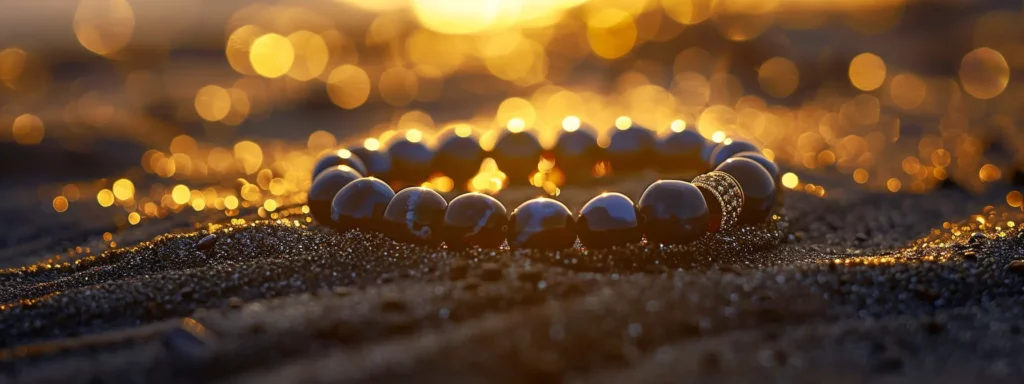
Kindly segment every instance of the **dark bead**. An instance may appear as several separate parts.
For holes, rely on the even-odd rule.
[[[641,216],[644,221],[648,241],[663,244],[684,244],[694,241],[706,233],[710,219],[708,207],[704,197],[697,187],[687,182],[675,180],[662,180],[652,184],[645,190],[637,204]]]
[[[527,184],[531,173],[536,171],[543,149],[538,140],[533,133],[526,131],[514,132],[506,131],[497,141],[492,151],[492,156],[501,171],[505,173],[510,183],[518,185]]]
[[[702,155],[707,145],[707,140],[699,133],[694,130],[684,130],[680,132],[672,132],[659,140],[656,150],[661,168],[667,171],[681,171],[694,176],[708,170],[707,164]]]
[[[514,210],[509,220],[509,226],[507,237],[510,247],[514,249],[528,248],[533,249],[558,250],[570,248],[574,245],[576,238],[575,223],[571,213],[565,205],[558,201],[546,198],[535,198],[522,204]]]
[[[716,170],[726,173],[734,177],[739,183],[744,195],[744,203],[741,209],[738,224],[749,225],[763,222],[770,214],[775,201],[776,185],[770,172],[755,161],[745,158],[731,158],[722,163]]]
[[[387,180],[392,168],[391,159],[387,152],[376,150],[371,150],[361,146],[359,147],[350,148],[350,151],[360,159],[365,165],[367,172],[364,176],[371,176]]]
[[[587,127],[581,127],[576,130],[569,132],[561,132],[553,151],[556,166],[566,174],[567,178],[574,179],[590,178],[593,167],[602,158],[602,150],[599,146],[595,137]]]
[[[421,142],[414,142],[402,137],[392,142],[387,151],[392,161],[392,171],[389,176],[391,180],[396,180],[416,184],[424,181],[431,175],[432,171],[431,167],[434,157],[434,152]]]
[[[313,179],[321,172],[329,168],[340,165],[347,165],[357,172],[362,176],[366,176],[368,171],[366,167],[359,157],[354,155],[352,152],[346,149],[329,152],[320,156],[315,163],[312,175]]]
[[[584,205],[580,212],[577,220],[578,236],[584,246],[597,249],[632,243],[639,243],[643,237],[642,223],[634,203],[627,197],[619,193],[603,193],[592,199]]]
[[[612,171],[617,172],[625,172],[641,170],[656,165],[653,156],[657,139],[650,130],[636,125],[633,125],[625,129],[615,129],[610,139],[609,145],[606,149],[607,156],[611,163]]]
[[[433,190],[421,187],[410,187],[400,191],[392,198],[385,211],[383,219],[385,224],[384,233],[394,240],[423,245],[439,245],[442,240],[440,231],[442,226],[447,206],[445,199]]]
[[[476,138],[469,136],[460,136],[454,131],[450,131],[442,137],[434,159],[433,170],[444,174],[452,179],[456,188],[465,188],[470,179],[477,174],[485,154]]]
[[[505,239],[508,221],[506,208],[497,200],[489,195],[474,192],[461,195],[453,199],[449,204],[444,219],[443,230],[444,240],[449,249],[458,250],[476,246],[483,248],[499,248]]]
[[[704,161],[706,165],[706,170],[712,170],[716,167],[713,166],[713,157],[716,152],[721,148],[726,145],[722,143],[717,143],[713,141],[707,140],[701,153],[701,157]]]
[[[711,161],[712,169],[716,168],[725,161],[737,154],[743,152],[760,152],[760,149],[754,144],[744,141],[733,141],[728,144],[724,144],[716,149],[712,154]]]
[[[395,193],[387,184],[380,180],[372,177],[366,177],[353,181],[341,189],[334,198],[332,202],[332,220],[334,225],[338,230],[359,229],[380,232],[384,213]]]
[[[767,170],[777,185],[780,183],[781,177],[781,172],[777,165],[772,161],[767,159],[764,155],[759,152],[747,151],[749,152],[741,152],[731,156],[734,158],[746,158],[755,161]]]
[[[331,208],[333,199],[341,189],[353,181],[362,177],[359,173],[350,167],[345,165],[341,165],[325,170],[314,178],[308,193],[308,204],[311,214],[318,223],[325,225],[331,225]]]

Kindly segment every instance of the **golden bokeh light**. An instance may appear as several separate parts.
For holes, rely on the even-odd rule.
[[[421,131],[417,129],[412,129],[408,131],[407,131],[405,135],[406,140],[413,143],[418,143],[423,139],[423,135]]]
[[[28,55],[23,49],[16,47],[7,48],[0,51],[0,80],[9,87],[14,88],[15,81],[24,71]]]
[[[849,67],[848,75],[851,83],[858,89],[864,91],[872,91],[882,86],[886,77],[886,64],[882,58],[872,53],[865,52],[858,55],[851,60]]]
[[[491,158],[485,158],[482,162],[478,173],[470,181],[467,186],[470,191],[484,193],[493,195],[501,191],[508,184],[508,177],[499,169],[495,160]]]
[[[416,17],[424,27],[441,33],[454,35],[461,34],[470,34],[480,32],[493,25],[500,15],[503,0],[476,0],[472,1],[452,0],[410,0],[412,9]]]
[[[97,201],[101,207],[110,207],[114,202],[115,197],[112,191],[108,189],[101,189],[97,194]]]
[[[378,139],[374,138],[369,138],[365,139],[363,144],[364,148],[370,151],[376,151],[380,149],[380,142]]]
[[[682,132],[686,129],[687,125],[685,121],[677,119],[673,121],[670,125],[670,130],[677,133]]]
[[[287,38],[294,51],[294,60],[287,74],[294,79],[302,81],[307,81],[315,78],[321,75],[324,71],[328,63],[329,57],[329,52],[327,44],[320,35],[306,30],[301,30],[288,35]]]
[[[203,210],[206,208],[206,204],[205,200],[201,199],[194,199],[196,200],[192,200],[190,206],[191,206],[193,210],[198,212]]]
[[[240,169],[246,174],[252,174],[257,172],[261,166],[263,161],[263,152],[259,145],[251,141],[243,141],[234,145],[233,151],[234,157]]]
[[[141,215],[137,212],[130,212],[128,216],[128,220],[129,224],[134,225],[136,225],[140,223],[141,219]]]
[[[268,199],[264,201],[263,208],[270,212],[277,210],[278,206],[277,202],[272,199]]]
[[[510,121],[513,119],[519,119],[523,124],[523,126],[531,126],[536,123],[537,113],[531,102],[525,99],[517,97],[513,97],[504,100],[499,105],[494,120],[499,122]]]
[[[569,116],[564,118],[561,125],[563,130],[567,132],[575,132],[580,128],[581,124],[579,117],[575,116]]]
[[[514,118],[509,120],[507,124],[507,128],[510,132],[515,133],[519,133],[524,131],[526,126],[524,121],[520,118]]]
[[[169,151],[173,154],[193,154],[198,152],[198,144],[195,139],[188,135],[182,134],[173,138],[169,146]]]
[[[83,47],[97,54],[105,56],[113,55],[124,47],[131,40],[135,27],[135,17],[131,4],[125,0],[81,0],[75,12],[72,23],[76,38]]]
[[[869,172],[863,168],[859,168],[853,172],[853,176],[854,180],[859,184],[864,184],[868,182],[869,178]]]
[[[660,0],[661,5],[668,16],[682,24],[691,25],[700,23],[711,17],[714,0]]]
[[[770,95],[776,98],[784,98],[792,94],[797,88],[799,84],[799,71],[794,63],[786,58],[778,57],[774,57],[764,62],[760,67],[758,71],[758,81],[762,89]]]
[[[133,182],[127,179],[119,179],[113,183],[111,190],[116,198],[123,201],[133,199],[135,192],[135,187]]]
[[[228,90],[216,85],[206,85],[198,90],[195,97],[194,102],[195,109],[199,116],[205,120],[213,122],[219,121],[225,118],[231,110],[231,97]]]
[[[258,37],[253,42],[250,48],[249,55],[250,64],[254,71],[261,76],[268,78],[275,78],[280,77],[289,72],[295,60],[295,51],[289,39],[281,35],[272,33],[268,33]]]
[[[378,87],[382,98],[389,104],[393,106],[404,106],[413,101],[419,89],[419,82],[417,76],[413,71],[400,67],[393,67],[384,71],[380,76]]]
[[[711,140],[716,143],[722,143],[726,141],[727,140],[727,136],[725,132],[723,131],[715,131],[711,136]]]
[[[890,178],[886,183],[887,189],[891,192],[899,192],[902,187],[902,182],[898,179],[894,178]]]
[[[239,201],[238,201],[237,197],[233,196],[234,195],[229,195],[224,198],[224,204],[225,208],[229,210],[233,210],[238,208]]]
[[[464,138],[470,137],[473,133],[473,128],[471,125],[462,123],[464,124],[456,124],[453,130],[456,136]]]
[[[335,136],[329,132],[321,130],[318,130],[311,133],[307,141],[307,148],[312,152],[319,153],[328,150],[337,146],[337,140]]]
[[[792,189],[796,188],[799,184],[799,177],[795,174],[791,172],[788,172],[783,175],[781,179],[783,186],[787,188]]]
[[[927,96],[927,84],[919,77],[910,73],[902,73],[894,77],[890,84],[890,96],[893,102],[902,109],[914,109],[920,106]]]
[[[332,70],[327,79],[327,89],[328,95],[334,104],[344,109],[354,109],[364,104],[368,99],[372,88],[369,77],[363,69],[353,65],[343,65]]]
[[[615,8],[607,8],[589,16],[587,23],[587,38],[593,52],[604,59],[613,59],[621,57],[630,51],[636,42],[637,34],[637,27],[631,14]]]
[[[1010,68],[1002,54],[990,48],[983,47],[974,50],[965,55],[962,60],[959,71],[960,82],[965,92],[979,99],[990,99],[996,97],[1004,91],[1009,83],[1010,77]]]
[[[998,180],[1002,177],[1002,173],[1000,169],[996,166],[992,164],[985,164],[980,168],[979,173],[979,179],[984,182],[993,182]]]
[[[190,193],[190,189],[184,185],[180,184],[175,186],[172,190],[171,196],[174,203],[181,205],[188,203],[191,196]]]
[[[72,201],[77,201],[81,196],[81,190],[77,185],[73,184],[68,184],[63,187],[61,192],[62,196],[65,196],[67,200]]]
[[[248,75],[255,75],[256,73],[252,66],[250,59],[250,54],[253,43],[257,38],[265,34],[262,29],[254,25],[245,25],[233,31],[228,38],[226,43],[225,54],[229,64],[234,70],[240,73]]]
[[[52,204],[53,209],[57,212],[64,212],[69,208],[69,203],[67,199],[63,196],[58,196],[53,199]]]
[[[16,143],[23,145],[35,145],[41,143],[45,135],[45,128],[42,121],[36,116],[32,114],[23,114],[14,119],[12,126],[12,134]]]
[[[80,59],[51,52],[44,41],[20,41],[16,36],[0,46],[0,116],[2,141],[72,148],[117,136],[142,146],[135,168],[105,179],[63,181],[37,195],[58,212],[95,194],[98,204],[111,210],[117,227],[194,211],[223,214],[237,225],[253,216],[285,222],[307,202],[311,169],[319,154],[359,146],[374,152],[399,138],[432,147],[443,137],[473,138],[488,152],[505,134],[529,130],[544,148],[551,149],[562,134],[586,129],[606,149],[617,130],[648,127],[661,137],[692,130],[713,143],[757,142],[765,156],[790,170],[777,180],[781,186],[824,198],[825,187],[799,179],[832,172],[869,190],[924,193],[951,177],[974,193],[1019,173],[1019,165],[988,150],[995,142],[1018,143],[1016,99],[1022,89],[1011,82],[1012,71],[1024,69],[1024,46],[1016,42],[1016,13],[985,10],[976,20],[947,26],[956,39],[946,47],[895,39],[906,0],[843,2],[771,0],[339,0],[329,6],[305,2],[218,4],[227,13],[208,16],[220,24],[205,26],[210,20],[173,15],[165,24],[149,5],[131,0],[74,0],[64,13],[73,24],[66,44],[88,60],[112,65],[111,78],[65,75],[62,64]],[[465,186],[438,170],[420,185],[443,192],[463,189],[497,194],[509,185],[505,174],[489,159]],[[535,193],[557,195],[565,188],[563,166],[547,158],[528,177]],[[844,38],[807,45],[798,36],[817,30]],[[619,176],[607,161],[589,165],[593,177]],[[322,111],[341,120],[316,121],[327,102],[345,111]],[[1024,207],[1022,194],[1014,190],[1005,196],[1010,206]],[[190,12],[208,11],[205,5],[187,3]],[[302,121],[294,132],[287,121],[296,115]]]
[[[632,127],[633,123],[631,118],[627,116],[620,116],[615,119],[614,126],[619,130],[626,130]]]
[[[449,177],[441,175],[442,176],[436,176],[421,184],[422,187],[432,189],[444,193],[451,192],[454,188],[454,181]]]
[[[1020,208],[1024,202],[1024,195],[1019,191],[1010,191],[1006,196],[1006,203],[1012,207]]]

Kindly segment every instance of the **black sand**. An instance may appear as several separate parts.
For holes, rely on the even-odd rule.
[[[1021,256],[1024,240],[1005,228],[951,235],[942,222],[959,222],[1002,202],[1000,190],[978,197],[953,189],[940,189],[927,196],[857,192],[842,185],[824,199],[797,192],[787,194],[781,220],[737,235],[738,248],[721,239],[706,239],[696,247],[633,246],[601,252],[573,250],[560,253],[492,251],[448,252],[397,244],[378,235],[353,232],[337,235],[321,228],[263,222],[216,230],[212,239],[204,232],[159,237],[138,247],[122,248],[68,270],[0,273],[0,296],[10,307],[0,313],[0,378],[17,382],[525,382],[936,382],[1017,381],[1023,372],[1024,278],[1010,263]],[[592,191],[567,190],[561,198],[576,209]],[[988,210],[995,221],[1020,220],[1020,215]],[[522,199],[512,192],[502,198],[511,206]]]

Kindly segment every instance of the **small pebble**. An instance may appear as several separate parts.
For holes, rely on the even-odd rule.
[[[217,242],[218,238],[216,234],[211,234],[202,238],[195,246],[197,250],[203,251],[207,250],[212,249]]]
[[[1024,261],[1020,260],[1013,260],[1007,265],[1006,269],[1011,272],[1019,274],[1024,274]]]
[[[212,344],[215,338],[213,334],[209,331],[199,322],[191,318],[185,317],[180,324],[169,331],[162,340],[162,344],[169,354],[174,358],[186,363],[198,363],[207,359],[212,355]]]

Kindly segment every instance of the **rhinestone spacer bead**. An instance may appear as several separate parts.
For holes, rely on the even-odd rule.
[[[692,184],[698,187],[704,188],[714,195],[719,204],[722,208],[721,224],[719,228],[722,230],[728,230],[734,228],[737,222],[744,202],[744,198],[742,190],[737,180],[727,173],[717,171],[714,171],[697,176],[693,179]]]

